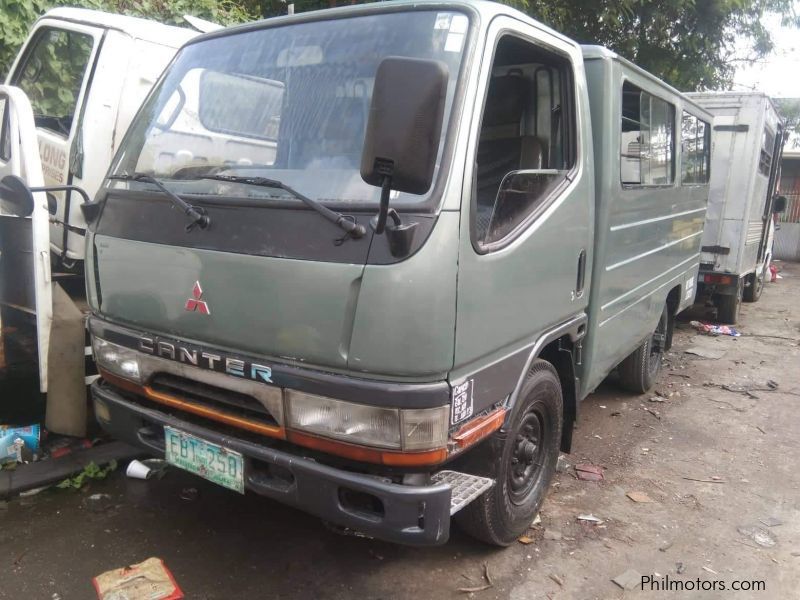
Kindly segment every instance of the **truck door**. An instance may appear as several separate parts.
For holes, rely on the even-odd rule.
[[[41,192],[34,194],[34,211],[28,218],[0,212],[0,308],[3,325],[10,325],[22,313],[35,316],[41,392],[47,392],[47,376],[48,354],[52,316],[52,291],[50,261],[48,219],[45,195]],[[22,177],[31,188],[43,186],[42,170],[39,158],[33,112],[25,94],[17,88],[0,85],[0,178],[10,175]]]
[[[591,142],[582,57],[575,46],[545,31],[505,18],[496,18],[489,28],[489,41],[483,60],[465,171],[466,193],[462,200],[462,239],[459,262],[455,379],[468,377],[487,362],[523,355],[520,371],[535,341],[547,331],[585,313],[589,283],[585,274],[591,272],[592,226],[594,189]],[[488,392],[490,402],[500,401],[511,389],[497,387]],[[477,407],[480,378],[475,379],[475,401]],[[518,376],[507,378],[512,388]]]
[[[35,27],[17,61],[9,79],[10,84],[20,88],[28,97],[33,111],[45,185],[72,185],[71,155],[79,138],[80,119],[90,83],[92,69],[103,35],[103,29],[43,18]],[[83,237],[69,231],[63,224],[75,221],[79,214],[79,201],[62,191],[49,196],[49,210],[56,218],[56,222],[50,224],[51,247],[65,258],[82,258]]]

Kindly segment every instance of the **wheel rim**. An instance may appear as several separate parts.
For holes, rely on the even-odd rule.
[[[666,318],[663,314],[652,337],[650,345],[650,354],[648,358],[648,365],[650,373],[654,373],[659,369],[663,352],[666,342]]]
[[[511,466],[508,477],[509,491],[509,498],[515,505],[524,503],[537,481],[542,470],[545,455],[546,425],[547,421],[538,410],[531,410],[524,417],[514,439],[514,445],[511,457]]]

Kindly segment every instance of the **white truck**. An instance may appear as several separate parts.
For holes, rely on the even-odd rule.
[[[6,363],[21,355],[37,362],[40,392],[47,394],[46,427],[57,433],[83,436],[86,425],[85,318],[85,286],[83,268],[86,222],[80,207],[98,190],[118,146],[138,108],[176,51],[198,32],[143,19],[74,8],[58,8],[48,12],[35,23],[0,90],[0,176],[19,175],[35,193],[27,215],[0,202],[0,318]],[[192,19],[192,26],[211,30],[214,24]]]
[[[774,235],[774,213],[785,210],[785,199],[775,199],[784,135],[784,125],[775,106],[769,97],[760,92],[707,92],[687,94],[698,104],[714,116],[713,128],[715,140],[710,164],[695,165],[701,171],[710,169],[710,184],[708,208],[702,240],[697,300],[710,300],[717,309],[717,320],[722,323],[736,324],[741,301],[756,302],[759,298],[768,275]]]

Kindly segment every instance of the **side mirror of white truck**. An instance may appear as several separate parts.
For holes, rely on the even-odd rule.
[[[776,214],[785,212],[787,207],[787,197],[780,195],[774,197],[773,204],[773,213],[777,213]]]
[[[33,195],[24,180],[17,176],[13,175],[6,175],[0,182],[0,209],[3,213],[12,214],[18,217],[27,217],[32,214],[34,206]]]

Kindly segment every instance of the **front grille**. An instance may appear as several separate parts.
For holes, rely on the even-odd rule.
[[[193,404],[222,411],[228,414],[248,419],[269,425],[278,425],[277,421],[267,408],[253,396],[165,373],[154,374],[149,387],[154,391],[169,395]]]

